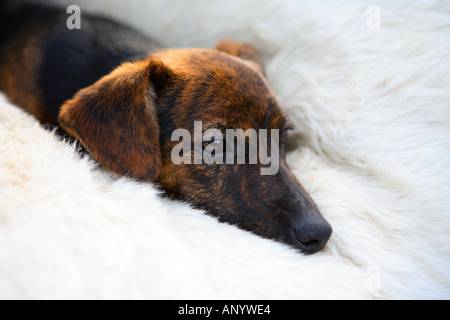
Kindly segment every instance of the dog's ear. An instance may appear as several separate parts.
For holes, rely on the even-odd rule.
[[[92,156],[102,165],[115,172],[122,175],[127,175],[143,181],[154,181],[160,173],[162,165],[160,147],[160,129],[155,104],[156,95],[170,79],[174,77],[174,73],[160,61],[154,60],[144,60],[136,62],[125,63],[87,88],[80,90],[74,97],[62,106],[59,117],[59,123],[68,134],[78,139]]]
[[[258,71],[263,72],[261,56],[258,50],[250,43],[242,43],[234,40],[228,39],[223,39],[214,47],[215,49],[229,54],[243,59],[249,61],[254,67],[258,69]]]

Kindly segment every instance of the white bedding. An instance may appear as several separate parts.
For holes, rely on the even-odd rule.
[[[443,1],[376,1],[376,7],[367,1],[232,0],[96,1],[46,0],[64,4],[78,4],[83,12],[100,12],[130,24],[169,46],[211,47],[223,36],[253,42],[262,52],[268,79],[281,103],[295,123],[297,148],[287,157],[291,168],[310,193],[334,231],[326,249],[314,255],[305,256],[284,245],[218,222],[185,204],[160,198],[155,187],[115,176],[96,167],[92,160],[82,159],[73,147],[61,141],[0,94],[0,298],[23,298],[241,299],[449,299],[450,292],[450,5]]]

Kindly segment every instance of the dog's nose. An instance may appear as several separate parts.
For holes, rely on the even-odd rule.
[[[305,253],[312,254],[321,250],[325,245],[329,239],[332,232],[332,228],[328,222],[321,217],[317,217],[310,219],[305,219],[304,221],[300,221],[294,225],[294,232],[296,240],[298,245]]]

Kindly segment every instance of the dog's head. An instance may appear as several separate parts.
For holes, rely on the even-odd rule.
[[[77,138],[99,163],[115,172],[145,181],[158,182],[168,194],[187,201],[226,222],[233,224],[267,238],[275,239],[295,246],[308,253],[313,253],[323,248],[331,233],[331,226],[325,221],[311,198],[288,168],[285,159],[285,149],[287,133],[291,126],[285,113],[279,105],[262,73],[259,56],[256,50],[250,45],[229,40],[221,42],[214,50],[192,49],[162,50],[144,60],[124,64],[91,86],[80,91],[62,107],[59,120],[62,127],[71,135]],[[238,159],[239,153],[227,137],[227,129],[239,129],[231,141],[236,141],[241,138],[247,152],[243,159]],[[185,144],[183,161],[174,161],[174,155],[178,157],[181,138]],[[242,138],[247,132],[256,133],[257,146],[251,150],[251,135]],[[261,174],[269,165],[272,169],[269,174]],[[180,128],[184,136],[173,136]],[[209,154],[209,162],[201,157]],[[255,158],[250,161],[252,151]]]

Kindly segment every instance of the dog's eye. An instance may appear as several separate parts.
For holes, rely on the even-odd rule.
[[[281,136],[280,145],[281,149],[283,150],[287,147],[288,139],[288,132],[295,130],[292,127],[288,126],[284,128]]]

